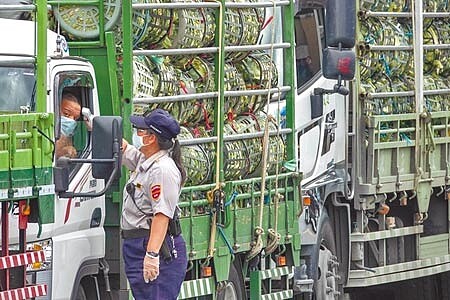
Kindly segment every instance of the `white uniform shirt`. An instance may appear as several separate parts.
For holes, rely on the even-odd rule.
[[[127,184],[134,184],[135,188],[134,197],[134,201],[128,193],[125,187],[123,194],[123,202],[121,224],[121,229],[128,230],[142,228],[149,228],[148,220],[153,214],[161,213],[172,219],[174,215],[178,203],[181,186],[181,175],[173,160],[168,154],[168,150],[161,150],[150,157],[146,160],[144,155],[132,145],[128,145],[123,154],[122,162],[128,169],[132,171],[130,178]]]

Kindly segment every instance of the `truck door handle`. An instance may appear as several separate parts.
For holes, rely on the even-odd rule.
[[[325,122],[325,129],[329,130],[337,128],[337,122],[335,121],[333,122]]]

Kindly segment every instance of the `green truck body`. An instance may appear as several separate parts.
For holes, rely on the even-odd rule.
[[[54,162],[51,143],[59,134],[57,95],[65,89],[80,91],[96,115],[123,117],[123,136],[130,140],[132,131],[127,117],[159,107],[169,110],[182,124],[180,139],[188,180],[180,196],[181,222],[190,262],[178,299],[198,298],[239,299],[342,299],[349,296],[364,299],[376,293],[386,298],[407,295],[411,299],[446,299],[450,265],[449,228],[449,106],[449,6],[447,1],[417,0],[405,1],[383,0],[339,1],[329,0],[267,1],[49,1],[39,0],[31,19],[36,20],[36,53],[15,59],[14,66],[33,66],[36,83],[34,104],[9,110],[0,116],[0,195],[3,221],[9,210],[32,205],[28,233],[43,231],[31,238],[53,240],[53,269],[41,269],[52,274],[51,296],[56,299],[91,297],[85,291],[96,285],[101,299],[108,296],[110,286],[112,298],[125,299],[131,297],[121,259],[120,223],[122,190],[127,178],[126,170],[102,200],[58,191],[59,197],[54,198],[52,185],[62,188],[51,173],[61,174]],[[67,259],[61,254],[72,241],[76,247],[96,246],[86,263],[73,252],[73,274],[62,284],[54,274]],[[48,41],[58,38],[47,31],[48,26],[66,38],[71,56],[49,54]],[[74,179],[102,187],[95,179],[81,176],[86,161],[79,171],[72,171],[69,184],[74,190]],[[58,65],[73,66],[84,80],[78,85],[73,82],[74,72],[56,73]],[[98,229],[73,220],[86,214],[99,223]],[[79,141],[89,141],[87,148],[96,150],[90,134],[80,134]],[[10,244],[24,245],[23,232],[10,238]],[[3,291],[9,274],[1,272]],[[1,59],[0,67],[10,67],[10,61]],[[98,202],[102,217],[94,214]],[[55,289],[67,289],[69,297]],[[42,282],[36,271],[36,285]]]

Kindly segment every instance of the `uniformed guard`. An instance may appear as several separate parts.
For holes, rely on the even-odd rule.
[[[179,123],[167,112],[161,109],[157,109],[144,116],[131,116],[130,120],[134,128],[133,139],[133,145],[129,145],[124,139],[122,147],[123,155],[123,164],[129,168],[132,172],[123,193],[124,197],[121,224],[123,243],[123,254],[126,274],[135,300],[164,299],[176,299],[185,276],[187,261],[185,242],[181,235],[181,230],[178,217],[178,203],[180,190],[185,180],[186,174],[181,162],[180,146],[176,138],[180,131]]]

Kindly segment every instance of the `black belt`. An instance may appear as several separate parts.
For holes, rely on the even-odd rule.
[[[149,235],[150,230],[149,229],[139,228],[141,229],[121,230],[121,235],[123,239],[127,239],[142,238],[148,237]],[[160,249],[159,253],[164,260],[169,261],[176,257],[176,252],[175,248],[171,249],[170,248],[167,242],[166,238],[164,238],[163,242]],[[173,238],[178,236],[182,233],[180,231],[180,233],[176,235],[172,235],[172,240],[173,242]]]
[[[143,238],[149,236],[149,229],[141,228],[137,229],[125,230],[121,230],[121,236],[124,240],[125,239]]]
[[[127,239],[138,238],[148,237],[150,232],[150,229],[140,228],[136,229],[126,230],[121,230],[121,235],[123,239]],[[167,231],[167,234],[173,237],[178,237],[181,233],[181,227],[179,218],[177,214],[177,210],[176,209],[173,218],[169,220]],[[148,222],[151,229],[152,219],[148,219]]]
[[[121,232],[121,236],[123,239],[127,239],[142,238],[149,237],[150,231],[149,229],[141,228],[138,229],[124,230],[122,228]],[[172,234],[173,237],[176,237],[180,234]]]

